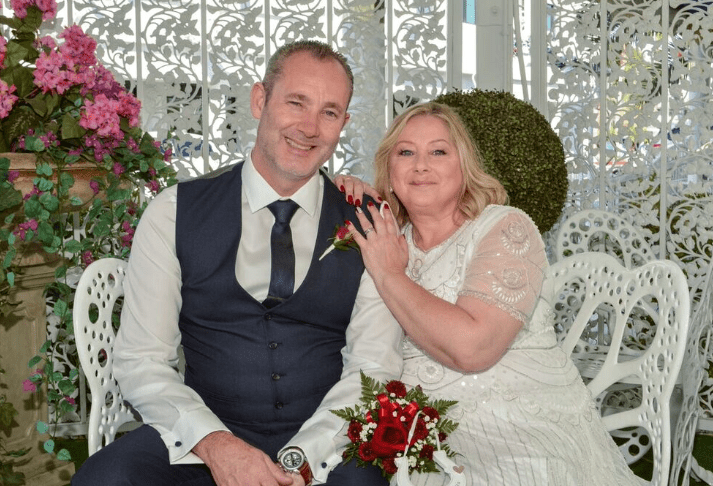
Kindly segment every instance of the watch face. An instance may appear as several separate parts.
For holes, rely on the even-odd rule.
[[[283,466],[288,469],[293,470],[299,469],[304,461],[303,455],[299,452],[293,451],[287,451],[282,457],[281,461]]]

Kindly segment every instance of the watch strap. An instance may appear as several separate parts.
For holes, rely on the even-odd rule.
[[[301,467],[298,470],[303,479],[306,486],[311,486],[313,479],[313,475],[309,463],[305,460]]]

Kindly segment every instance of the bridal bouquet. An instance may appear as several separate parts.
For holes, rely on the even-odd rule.
[[[396,459],[402,457],[405,450],[410,472],[437,472],[438,468],[433,457],[434,451],[443,450],[449,457],[455,454],[443,443],[458,425],[445,417],[447,410],[458,402],[447,400],[430,400],[419,386],[408,390],[402,382],[394,380],[383,384],[361,372],[362,394],[359,404],[332,412],[349,423],[347,435],[350,441],[343,455],[346,461],[356,459],[358,466],[365,467],[369,463],[380,467],[384,476],[390,479],[397,471]],[[411,430],[413,436],[409,439]]]

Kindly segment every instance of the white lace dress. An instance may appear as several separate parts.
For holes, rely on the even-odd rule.
[[[413,242],[411,225],[405,229],[410,255],[407,271],[410,278],[433,294],[453,304],[460,295],[474,296],[511,314],[525,325],[501,360],[487,371],[464,375],[433,360],[406,337],[404,344],[405,369],[402,379],[409,386],[421,385],[428,396],[460,401],[448,415],[460,425],[446,441],[460,455],[455,457],[456,464],[465,466],[469,486],[482,485],[531,485],[554,486],[590,485],[594,486],[647,484],[632,473],[610,436],[604,429],[591,397],[572,362],[559,348],[555,338],[549,299],[541,295],[543,273],[547,263],[544,246],[536,227],[524,213],[511,207],[491,205],[476,220],[467,222],[445,242],[426,252],[420,251]],[[412,474],[411,481],[414,485],[440,486],[448,484],[444,474]]]

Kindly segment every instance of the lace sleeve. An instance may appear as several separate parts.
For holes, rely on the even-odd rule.
[[[459,295],[476,297],[507,312],[527,325],[540,295],[547,260],[543,241],[537,228],[526,214],[514,208],[510,209],[494,223],[478,241],[466,269],[464,283]]]

